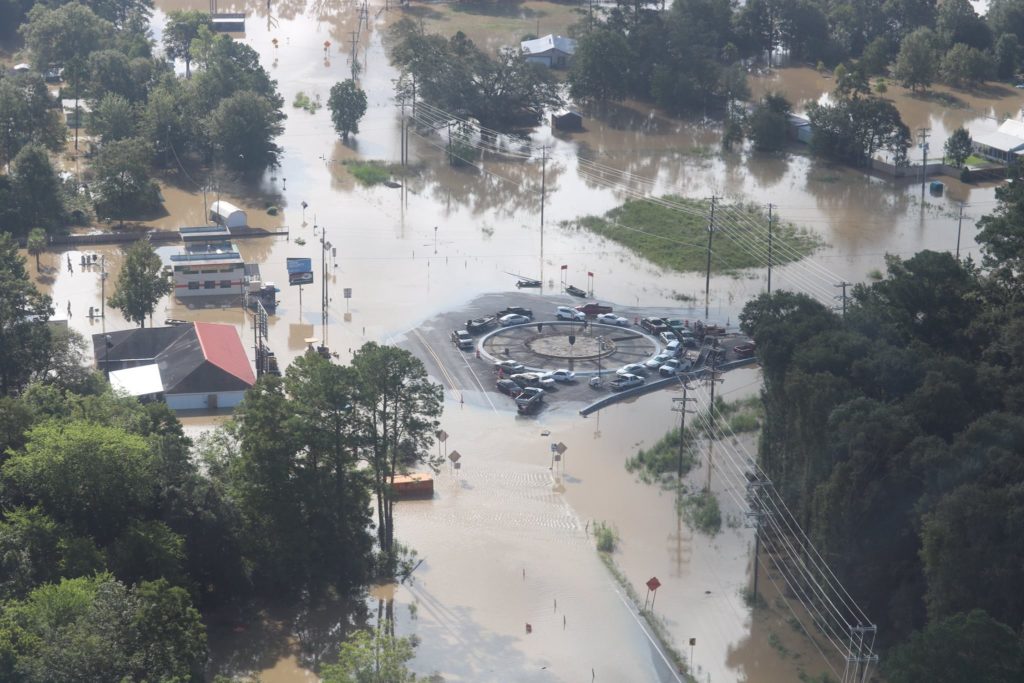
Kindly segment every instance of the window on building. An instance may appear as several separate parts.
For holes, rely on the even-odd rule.
[[[230,280],[221,280],[220,283],[220,287],[223,288],[231,288],[232,284]]]
[[[204,281],[203,286],[204,289],[215,289],[216,287],[216,281],[210,280],[206,280],[208,281]]]
[[[194,281],[188,283],[188,289],[193,290],[198,290],[200,286],[200,282]]]

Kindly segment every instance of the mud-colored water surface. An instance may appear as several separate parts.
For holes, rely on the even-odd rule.
[[[596,298],[616,304],[675,307],[681,318],[704,317],[704,273],[673,273],[655,267],[619,245],[574,229],[577,216],[603,213],[642,191],[775,205],[776,215],[815,231],[826,245],[806,261],[775,269],[772,287],[798,289],[830,301],[840,280],[863,281],[891,253],[907,256],[923,248],[954,250],[959,202],[968,203],[960,252],[976,256],[974,220],[995,206],[993,185],[965,185],[947,178],[944,197],[922,196],[917,183],[886,180],[811,159],[799,147],[784,157],[721,152],[716,125],[679,121],[638,102],[583,109],[586,131],[567,135],[540,126],[528,144],[546,148],[545,229],[540,228],[541,159],[489,157],[471,168],[447,167],[442,138],[421,130],[410,137],[411,169],[401,188],[360,185],[345,166],[351,160],[399,161],[400,120],[391,89],[397,74],[385,58],[385,30],[402,12],[378,0],[369,4],[369,22],[358,30],[357,57],[370,106],[357,135],[346,145],[336,138],[326,108],[312,114],[289,106],[298,91],[325,102],[332,84],[350,76],[350,40],[359,23],[356,3],[237,3],[249,14],[244,41],[256,49],[281,90],[287,111],[281,167],[247,187],[223,178],[212,190],[247,210],[252,225],[288,231],[287,236],[238,241],[243,257],[260,264],[264,279],[284,284],[286,257],[311,256],[318,284],[303,288],[282,286],[279,306],[269,325],[269,345],[284,362],[305,350],[307,337],[323,338],[344,363],[364,341],[399,342],[420,322],[486,292],[511,291],[517,272],[544,280],[546,294],[556,292],[563,264],[569,282],[582,286],[591,271]],[[693,532],[679,522],[672,495],[634,481],[622,465],[637,447],[652,444],[675,422],[667,392],[659,392],[580,419],[576,406],[554,404],[537,419],[448,400],[443,421],[464,467],[438,475],[435,499],[399,505],[398,536],[425,559],[412,582],[393,591],[399,632],[422,638],[413,667],[424,676],[437,670],[450,681],[588,680],[621,681],[673,680],[659,651],[593,550],[592,521],[605,521],[617,528],[622,541],[614,559],[636,591],[653,575],[662,581],[655,608],[676,648],[689,658],[688,638],[697,638],[692,659],[702,681],[793,681],[801,670],[814,675],[829,668],[807,640],[797,635],[770,579],[762,584],[768,608],[752,612],[740,596],[749,581],[751,533],[724,479],[714,483],[729,523],[713,539]],[[515,43],[526,32],[561,32],[579,16],[567,3],[524,2],[516,12],[481,14],[441,4],[415,4],[428,28],[450,33],[460,29],[488,48]],[[80,252],[44,255],[38,281],[54,298],[59,315],[70,305],[72,327],[86,334],[129,324],[109,308],[105,320],[86,318],[90,305],[99,308],[101,281],[98,267],[80,268]],[[952,93],[964,108],[909,96],[892,85],[890,92],[911,128],[929,125],[935,138],[959,125],[990,125],[1022,104],[1018,92]],[[766,288],[764,268],[711,278],[710,318],[733,323],[744,302]],[[202,179],[183,175],[164,184],[167,215],[155,223],[161,230],[199,223],[203,216]],[[781,90],[797,104],[822,98],[832,82],[810,69],[793,68],[751,78],[754,91]],[[250,317],[238,306],[192,309],[167,299],[153,317],[233,323],[247,345],[252,337]],[[295,683],[312,679],[281,634],[275,662],[256,672],[268,683]],[[725,211],[720,239],[738,239],[758,254],[764,245],[756,226],[731,224]],[[722,389],[731,399],[758,390],[757,370],[730,372]],[[321,236],[338,252],[325,259],[330,300],[327,327],[320,325]],[[163,0],[153,23],[158,34],[166,10],[208,8],[202,1]],[[120,267],[119,247],[91,249],[106,257],[108,297]],[[225,416],[184,416],[192,435],[216,424]],[[549,469],[551,439],[569,446],[563,468]],[[225,660],[238,640],[214,643]]]

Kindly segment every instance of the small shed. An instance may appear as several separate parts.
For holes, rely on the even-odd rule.
[[[805,144],[810,144],[812,135],[812,127],[808,118],[792,113],[787,115],[788,123],[788,132],[790,137]]]
[[[216,223],[228,227],[226,228],[247,227],[247,217],[245,212],[227,201],[219,200],[212,203],[210,211],[210,219]]]
[[[550,68],[567,68],[570,64],[576,48],[576,40],[558,35],[549,34],[546,36],[532,40],[521,41],[521,51],[526,61],[541,64]]]
[[[575,111],[567,110],[557,111],[551,114],[551,125],[554,130],[569,131],[583,131],[583,118],[581,114]]]
[[[427,473],[413,473],[405,475],[396,475],[393,480],[392,488],[392,492],[395,497],[401,499],[426,498],[432,498],[434,489],[432,476]]]

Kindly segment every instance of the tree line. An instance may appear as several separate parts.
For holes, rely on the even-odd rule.
[[[402,573],[404,553],[397,539],[391,485],[396,473],[429,460],[443,391],[427,379],[423,364],[404,350],[368,343],[358,350],[350,366],[339,366],[312,353],[298,358],[282,377],[261,377],[229,423],[195,444],[164,403],[143,404],[113,392],[103,376],[85,367],[85,343],[78,335],[50,331],[50,299],[34,289],[13,239],[0,236],[0,679],[17,683],[69,680],[202,680],[207,662],[206,621],[213,610],[238,612],[254,601],[342,598],[357,595],[369,580]]]
[[[52,231],[70,223],[87,223],[93,215],[121,220],[159,209],[161,198],[152,176],[153,170],[178,168],[185,164],[217,164],[234,173],[257,173],[277,163],[281,150],[273,141],[282,132],[282,98],[252,48],[211,31],[208,14],[191,11],[170,13],[164,36],[163,53],[149,36],[150,0],[36,3],[29,8],[10,0],[0,10],[15,19],[5,29],[18,28],[33,68],[29,73],[0,75],[0,117],[10,124],[0,134],[0,163],[8,172],[0,177],[0,207],[4,226],[20,237],[36,226]],[[83,184],[58,177],[47,153],[60,153],[69,142],[60,101],[49,96],[43,75],[63,80],[59,98],[74,100],[76,113],[87,121],[85,128],[97,143],[96,155],[88,165]],[[173,59],[182,59],[187,67],[184,79],[174,73]],[[82,113],[85,104],[92,114]]]
[[[742,315],[742,328],[756,339],[764,378],[765,423],[760,446],[761,464],[847,589],[877,624],[887,652],[883,657],[888,681],[1020,680],[1024,674],[1024,649],[1020,637],[1024,606],[1018,586],[1024,578],[1024,418],[1024,353],[1021,345],[1024,280],[1024,188],[1012,183],[997,190],[998,209],[980,221],[981,264],[928,250],[907,259],[887,257],[888,275],[876,284],[855,286],[844,317],[803,295],[780,292],[749,302]]]

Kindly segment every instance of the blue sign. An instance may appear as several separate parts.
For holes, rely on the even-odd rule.
[[[313,281],[312,262],[310,258],[286,258],[289,281],[289,285],[302,285],[311,284]]]

